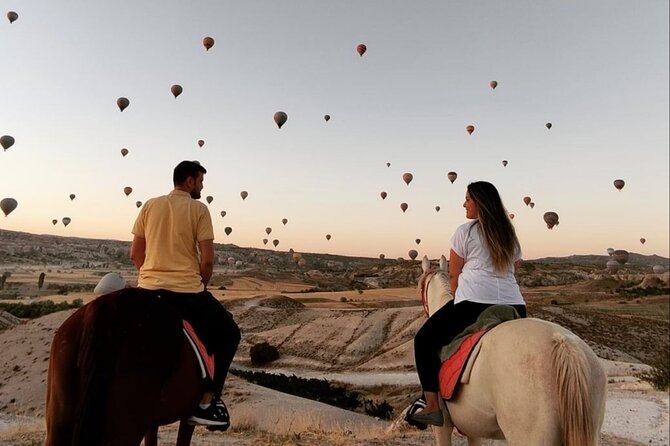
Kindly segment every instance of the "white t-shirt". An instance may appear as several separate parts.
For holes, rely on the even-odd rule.
[[[479,303],[516,305],[525,303],[514,275],[514,264],[509,265],[507,271],[499,272],[494,270],[488,247],[477,222],[470,221],[459,226],[450,240],[451,249],[458,255],[464,259],[464,266],[459,278],[454,303],[458,303],[465,300]],[[514,261],[521,259],[520,249],[514,256]]]

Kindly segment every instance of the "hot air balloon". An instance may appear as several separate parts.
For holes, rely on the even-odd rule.
[[[205,141],[201,139],[197,141],[197,143],[199,147],[203,147],[205,143]]]
[[[624,250],[615,250],[612,255],[613,259],[619,263],[620,265],[624,265],[628,260],[629,259],[629,255],[628,251]]]
[[[640,238],[639,240],[641,244],[644,244],[646,241],[647,240],[643,237],[644,238]]]
[[[3,212],[6,218],[11,212],[15,210],[18,205],[18,202],[13,198],[5,198],[1,200],[0,201],[0,208]]]
[[[467,127],[466,125],[466,130],[470,135],[474,132],[475,128],[473,125],[468,125]]]
[[[408,208],[408,204],[403,202],[403,203],[400,204],[400,207],[403,212],[404,213]]]
[[[52,222],[53,225],[55,225],[59,222],[58,221],[57,219],[53,219]]]
[[[301,259],[302,259],[302,255],[299,253],[293,253],[292,256],[293,261],[296,263]]]
[[[243,190],[243,191],[240,192],[240,195],[243,201],[244,200],[247,198],[248,194],[248,192]]]
[[[413,175],[410,173],[404,173],[402,176],[403,181],[408,185],[410,184],[410,183],[413,179]]]
[[[418,246],[421,242],[421,239],[417,238],[416,240],[415,238],[415,242]]]
[[[526,197],[523,197],[523,202],[528,206],[530,204],[531,200],[532,199],[528,196],[524,196]]]
[[[283,111],[279,111],[274,114],[273,118],[279,129],[284,125],[288,118],[287,114]]]
[[[509,216],[510,219],[513,220],[515,216],[515,215],[514,213],[510,213]]]
[[[609,272],[613,274],[617,273],[620,268],[621,265],[615,260],[610,260],[606,262],[606,267]]]
[[[70,200],[74,200],[76,196],[75,194],[70,194],[69,196]]]
[[[136,201],[135,205],[136,205],[137,208],[140,208],[142,206],[142,202],[140,201]]]
[[[129,196],[132,192],[133,191],[132,187],[127,186],[123,188],[123,191],[126,196]]]
[[[206,36],[208,37],[204,37],[202,43],[206,50],[207,51],[213,47],[215,43],[215,41],[212,37]]]
[[[412,249],[408,251],[408,256],[409,256],[411,260],[415,260],[418,255],[418,253],[417,251]]]
[[[10,24],[17,20],[18,18],[18,14],[14,11],[10,11],[7,13],[7,17],[10,23]]]
[[[529,205],[531,209],[534,208],[535,204],[535,203],[531,201],[529,204]]]
[[[545,125],[547,129],[551,129],[552,128],[552,124],[551,122],[547,122]]]
[[[129,106],[129,99],[128,99],[124,97],[119,97],[116,102],[121,112],[126,108]]]
[[[391,163],[389,162],[386,163],[388,169],[389,166],[390,168]]]
[[[274,239],[272,242],[275,247],[277,247],[279,243],[279,240],[278,239]]]
[[[5,151],[11,147],[15,142],[15,140],[12,136],[8,135],[4,135],[0,137],[0,145],[3,147],[4,151]]]
[[[551,229],[555,226],[559,224],[559,217],[557,213],[550,211],[544,213],[543,218],[549,229]]]
[[[387,192],[383,191],[380,193],[380,197],[384,200],[387,196]]]
[[[607,252],[609,256],[612,256],[615,250],[613,249],[615,248],[607,248]]]
[[[225,216],[227,212],[225,211],[221,211],[220,214],[222,218],[225,217]]]
[[[489,84],[492,89],[495,90],[496,86],[497,88],[498,82],[494,80],[493,80],[489,82]]]
[[[298,260],[297,265],[300,267],[304,267],[306,264],[306,260],[304,258],[300,258],[302,259]]]
[[[63,223],[65,227],[70,224],[71,220],[72,219],[68,217],[64,217],[62,220]]]
[[[625,181],[621,179],[615,179],[613,183],[615,188],[621,191],[625,185]]]
[[[177,84],[175,84],[170,87],[170,90],[174,97],[177,98],[183,91],[183,87]]]
[[[658,264],[660,265],[654,265],[652,268],[652,269],[655,274],[661,274],[665,272],[665,266]]]
[[[435,211],[438,212],[439,212],[441,208],[438,204],[438,206],[435,206]]]
[[[362,57],[364,53],[365,53],[367,49],[366,45],[362,43],[357,45],[356,50],[359,55],[360,56]]]
[[[385,259],[385,254],[381,253],[383,254],[379,254],[379,258],[383,260]]]
[[[288,220],[289,219],[283,218],[282,220],[282,224],[285,225],[287,224]]]
[[[267,244],[268,240],[267,238],[264,238],[262,241],[265,246]]]
[[[502,163],[505,168],[508,164],[508,161],[507,160],[503,160]]]
[[[272,232],[272,228],[270,227],[266,227],[265,230],[266,234],[268,234],[268,235]]]
[[[450,172],[448,172],[447,177],[449,181],[453,184],[456,179],[457,179],[457,173],[452,171]]]
[[[330,234],[326,234],[325,238],[327,239],[325,240],[329,240],[331,239],[331,235]]]
[[[232,231],[232,228],[230,227],[226,227],[225,226],[224,231],[226,235],[230,235]]]
[[[327,123],[330,119],[330,115],[326,114],[325,116],[324,114],[324,119]]]
[[[126,287],[126,281],[118,273],[112,272],[102,277],[98,283],[94,288],[93,293],[97,296],[114,292],[122,289]]]
[[[207,196],[206,199],[207,203],[210,204],[211,204],[212,200],[213,202],[213,197],[211,196]]]
[[[129,152],[127,148],[122,148],[121,151],[122,156],[125,157]]]

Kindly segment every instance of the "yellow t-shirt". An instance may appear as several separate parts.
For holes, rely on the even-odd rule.
[[[132,233],[146,240],[145,260],[139,272],[138,286],[147,289],[165,289],[176,292],[199,292],[205,288],[201,281],[199,261],[198,242],[214,239],[211,216],[206,205],[199,201],[192,199],[188,192],[174,190],[168,194],[148,200],[142,208],[135,222]]]

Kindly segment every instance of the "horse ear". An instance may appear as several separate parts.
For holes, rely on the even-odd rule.
[[[439,261],[439,265],[440,269],[445,270],[443,271],[448,271],[448,262],[445,256],[443,255],[442,254]]]
[[[422,264],[421,262],[423,272],[425,273],[430,267],[430,262],[427,256],[425,254],[422,259]]]

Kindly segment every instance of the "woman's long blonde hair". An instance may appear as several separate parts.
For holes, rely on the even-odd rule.
[[[514,228],[497,190],[493,184],[483,181],[469,183],[467,190],[472,200],[476,203],[478,211],[478,223],[488,246],[493,263],[494,270],[502,272],[514,263],[515,254],[520,251],[520,245]]]

